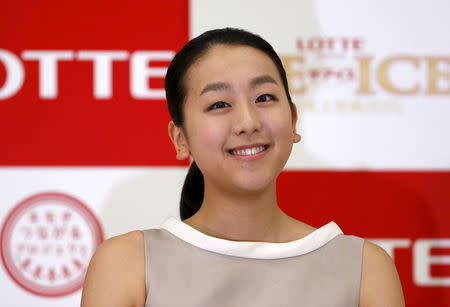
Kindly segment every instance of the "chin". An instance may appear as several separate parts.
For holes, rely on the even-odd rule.
[[[268,177],[260,177],[256,178],[252,176],[251,178],[238,178],[237,182],[235,182],[236,188],[242,191],[243,192],[247,192],[253,193],[262,192],[267,189],[274,183],[276,178]]]

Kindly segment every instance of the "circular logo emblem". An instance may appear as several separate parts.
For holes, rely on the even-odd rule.
[[[88,207],[73,197],[62,193],[40,193],[27,198],[19,203],[8,215],[2,227],[0,236],[1,248],[1,257],[6,270],[13,280],[24,289],[34,294],[49,297],[57,297],[67,295],[79,290],[82,286],[89,261],[96,248],[103,240],[103,234],[100,224]]]

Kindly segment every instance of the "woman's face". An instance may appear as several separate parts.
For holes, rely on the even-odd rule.
[[[191,155],[203,173],[206,185],[212,184],[222,189],[231,189],[235,191],[258,191],[266,188],[273,183],[287,161],[292,149],[293,142],[298,142],[300,138],[295,132],[297,115],[295,107],[291,110],[276,66],[266,54],[254,48],[246,46],[237,46],[217,45],[212,47],[193,64],[186,73],[184,80],[186,95],[184,110],[185,133],[172,125],[171,139],[179,150],[179,159],[186,158]]]

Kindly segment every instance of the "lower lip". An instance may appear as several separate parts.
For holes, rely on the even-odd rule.
[[[265,155],[270,148],[270,146],[264,150],[253,155],[234,155],[230,153],[229,154],[234,158],[239,159],[237,160],[249,161],[258,159],[262,156]]]

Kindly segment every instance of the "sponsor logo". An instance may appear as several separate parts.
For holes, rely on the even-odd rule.
[[[285,54],[281,57],[287,72],[291,95],[295,97],[305,111],[332,112],[368,112],[375,113],[379,112],[398,113],[403,109],[402,98],[424,96],[437,99],[450,96],[450,57],[442,55],[421,55],[405,52],[380,54],[366,50],[367,43],[363,38],[351,37],[311,37],[297,39],[295,45],[297,52],[290,54]]]
[[[87,206],[77,199],[66,194],[58,193],[40,193],[29,197],[19,203],[8,215],[2,227],[0,237],[2,262],[10,277],[20,286],[29,292],[40,296],[51,297],[58,297],[67,295],[79,290],[82,286],[89,261],[96,248],[103,240],[103,232],[97,219]]]
[[[39,99],[58,99],[58,83],[59,63],[69,61],[92,62],[93,90],[94,99],[110,99],[113,95],[112,83],[113,77],[113,62],[129,61],[130,81],[130,93],[133,99],[141,99],[158,100],[165,99],[164,88],[154,88],[150,85],[156,79],[165,78],[167,66],[156,66],[150,65],[156,62],[170,62],[176,53],[170,50],[150,51],[137,51],[130,53],[125,50],[82,50],[78,51],[68,50],[24,50],[21,54],[21,58],[9,50],[0,49],[0,63],[5,67],[5,80],[0,89],[0,100],[11,98],[18,93],[24,84],[26,74],[22,61],[37,61],[39,65]]]
[[[443,267],[450,265],[450,259],[449,255],[445,253],[445,249],[450,249],[450,238],[444,238],[418,239],[413,242],[407,238],[400,238],[396,239],[368,239],[372,242],[385,249],[388,254],[395,260],[395,250],[400,249],[411,249],[412,244],[413,268],[412,268],[414,283],[418,286],[429,287],[433,286],[450,287],[450,276],[435,276],[436,268]],[[439,251],[443,251],[440,253],[435,253]]]

